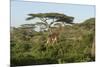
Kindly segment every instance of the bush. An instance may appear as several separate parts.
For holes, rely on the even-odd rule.
[[[91,55],[92,44],[94,39],[95,33],[94,27],[95,21],[92,20],[94,19],[89,19],[87,20],[83,23],[79,24],[75,24],[71,26],[66,26],[64,27],[64,31],[62,32],[61,33],[59,37],[58,42],[52,45],[50,44],[47,45],[49,46],[46,46],[47,34],[48,36],[47,32],[36,32],[36,31],[29,33],[28,32],[26,33],[31,35],[27,35],[27,38],[25,38],[26,35],[22,33],[26,31],[19,28],[12,31],[11,40],[11,65],[14,66],[32,65],[47,64],[52,64],[69,63],[81,62],[85,62],[94,61],[95,59],[95,55],[93,58]],[[34,33],[34,36],[29,36],[32,35],[33,35]]]

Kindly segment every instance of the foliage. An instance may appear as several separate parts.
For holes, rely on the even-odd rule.
[[[63,23],[64,25],[67,24],[74,24],[72,23],[74,19],[74,17],[68,16],[64,14],[56,13],[39,13],[35,14],[28,14],[29,17],[25,20],[29,20],[37,18],[42,22],[37,22],[36,25],[38,25],[42,28],[39,29],[45,30],[45,29],[49,30],[49,34],[50,33],[50,29],[54,23],[59,22]]]
[[[65,14],[55,13],[40,13],[36,14],[29,14],[27,15],[31,16],[26,19],[28,20],[36,18],[39,18],[43,20],[44,20],[44,22],[49,19],[56,19],[56,21],[60,21],[68,23],[71,23],[73,21],[74,17],[63,15]],[[45,17],[45,21],[44,19]]]
[[[95,27],[95,18],[92,18],[88,19],[82,23],[78,24],[73,24],[72,26],[68,25],[64,26],[64,31],[60,34],[58,42],[52,45],[51,44],[47,44],[50,46],[46,46],[46,41],[48,37],[48,33],[47,31],[43,32],[38,32],[33,30],[35,29],[30,28],[26,29],[26,28],[19,27],[17,28],[13,28],[11,31],[11,65],[14,66],[18,66],[31,65],[48,64],[53,64],[68,63],[83,62],[87,62],[94,61],[95,59],[95,54],[92,58],[91,51],[91,50],[93,42],[95,35],[95,29],[94,31]],[[34,14],[35,15],[38,17],[42,17],[40,16],[42,15],[46,17],[49,15],[50,15],[50,19],[51,18],[55,16],[55,14],[50,14],[48,12],[48,14],[44,15],[46,14]],[[60,14],[58,14],[56,15],[60,17]],[[26,27],[25,25],[24,27]],[[32,15],[33,16],[33,13]]]

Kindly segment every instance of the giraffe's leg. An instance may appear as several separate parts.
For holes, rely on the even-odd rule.
[[[46,47],[48,47],[49,42],[50,44],[50,39],[48,37],[46,44],[45,43]]]
[[[49,40],[47,40],[46,44],[50,43],[49,42]]]
[[[55,38],[55,42],[57,45],[57,38]]]
[[[53,46],[55,42],[56,44],[56,36],[53,40]]]
[[[56,39],[56,45],[57,43],[57,37]]]

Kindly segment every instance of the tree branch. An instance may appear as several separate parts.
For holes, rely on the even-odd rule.
[[[48,24],[47,21],[47,19],[41,18],[39,18],[40,20]]]

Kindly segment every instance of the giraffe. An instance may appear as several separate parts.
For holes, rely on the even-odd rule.
[[[53,45],[55,42],[56,44],[59,39],[59,36],[61,32],[62,28],[61,24],[59,27],[51,27],[50,33],[47,39],[47,44],[51,43],[49,44]]]
[[[53,32],[53,33],[49,35],[47,40],[47,44],[51,43],[53,45],[55,43],[57,43],[57,41],[59,38],[59,33]]]

